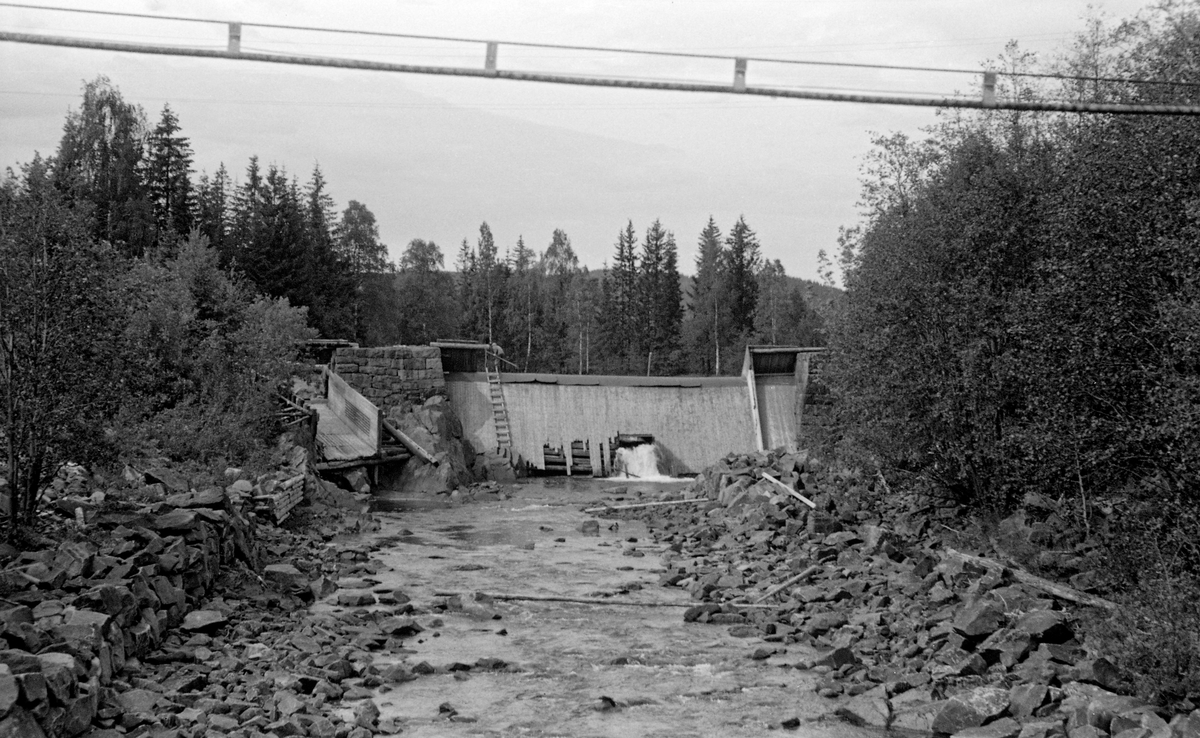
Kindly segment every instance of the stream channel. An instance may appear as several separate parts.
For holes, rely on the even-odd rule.
[[[383,528],[370,536],[374,555],[388,567],[375,577],[384,586],[402,589],[422,608],[437,598],[435,593],[460,593],[466,607],[416,616],[425,631],[405,642],[405,654],[380,654],[379,667],[402,659],[410,666],[425,662],[438,668],[437,673],[379,690],[375,698],[384,718],[395,717],[405,736],[756,736],[771,733],[835,738],[865,738],[880,734],[831,720],[816,721],[834,705],[813,693],[814,674],[790,666],[811,652],[797,644],[763,661],[749,658],[762,640],[732,637],[727,626],[683,622],[683,609],[694,603],[685,591],[658,586],[662,547],[651,541],[640,522],[600,520],[599,536],[583,534],[581,524],[595,517],[581,510],[627,488],[626,498],[641,490],[654,495],[671,484],[606,480],[555,479],[530,481],[504,488],[512,497],[481,494],[477,501],[452,505],[444,498],[403,499],[382,492],[376,509]],[[517,600],[475,603],[476,592],[668,603],[678,606],[640,607]],[[472,665],[482,658],[502,659],[510,669],[447,672],[445,667],[456,663]],[[788,719],[800,721],[793,730],[780,727]],[[457,714],[438,711],[446,702]]]

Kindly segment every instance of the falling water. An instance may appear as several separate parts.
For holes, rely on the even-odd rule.
[[[622,447],[617,449],[614,464],[614,477],[621,478],[635,478],[650,481],[666,481],[674,479],[660,472],[658,465],[658,447],[654,444],[647,443],[631,447]]]

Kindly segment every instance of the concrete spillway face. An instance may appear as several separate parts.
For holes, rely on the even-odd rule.
[[[658,448],[653,442],[629,447],[621,447],[616,450],[613,476],[619,478],[633,478],[648,481],[672,481],[673,478],[663,474],[659,468]]]

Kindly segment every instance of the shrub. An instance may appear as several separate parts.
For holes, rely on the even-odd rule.
[[[1163,705],[1179,707],[1185,698],[1200,703],[1200,613],[1194,605],[1200,598],[1200,541],[1195,536],[1196,525],[1200,522],[1200,507],[1180,501],[1142,500],[1126,507],[1110,520],[1110,531],[1106,534],[1105,559],[1100,569],[1107,577],[1106,584],[1118,592],[1119,608],[1105,619],[1095,619],[1088,630],[1098,641],[1102,652],[1118,666],[1139,696]]]
[[[277,395],[287,384],[299,341],[314,334],[306,325],[306,309],[291,307],[286,300],[261,297],[220,269],[217,256],[203,236],[195,233],[181,245],[178,256],[161,264],[142,264],[130,274],[126,287],[132,305],[124,342],[130,357],[127,384],[140,400],[125,417],[132,447],[146,442],[173,460],[244,462],[261,453],[275,434]]]

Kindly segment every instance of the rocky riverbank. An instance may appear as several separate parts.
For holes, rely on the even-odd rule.
[[[651,526],[657,540],[669,546],[662,585],[684,588],[699,602],[684,616],[757,641],[750,657],[765,659],[788,648],[811,647],[813,658],[791,664],[823,675],[815,687],[838,716],[854,724],[980,738],[1045,738],[1064,734],[1074,738],[1179,738],[1200,736],[1200,710],[1168,715],[1127,694],[1121,673],[1081,635],[1080,607],[1114,607],[1094,594],[1036,577],[1018,568],[954,550],[936,530],[937,518],[887,489],[882,479],[867,480],[825,472],[795,456],[776,453],[730,456],[704,473],[681,495],[697,502],[612,511],[606,516],[639,518]],[[1086,571],[1072,581],[1087,583]]]

